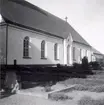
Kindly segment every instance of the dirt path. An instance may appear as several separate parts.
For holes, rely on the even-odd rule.
[[[1,99],[0,100],[0,105],[77,105],[76,102],[72,101],[73,100],[61,101],[56,101],[48,100],[43,98],[39,98],[32,96],[25,95],[15,94],[17,95],[12,95],[12,96]]]

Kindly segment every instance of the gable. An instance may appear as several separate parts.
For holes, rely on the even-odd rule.
[[[49,34],[55,35],[62,38],[66,39],[68,36],[70,32],[71,34],[74,42],[75,41],[76,41],[83,44],[89,45],[73,28],[65,21],[47,12],[36,6],[31,4],[26,1],[22,0],[2,0],[1,11],[1,13],[6,22],[11,23],[16,25],[20,25],[30,28],[40,30],[44,32],[51,33]]]
[[[0,23],[5,22],[0,13]]]

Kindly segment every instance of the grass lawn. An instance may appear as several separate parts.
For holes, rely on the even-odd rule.
[[[99,71],[95,72],[94,70],[95,74],[91,75],[88,75],[87,78],[70,78],[64,81],[61,81],[60,83],[65,85],[69,85],[78,84],[88,87],[92,87],[101,86],[103,85],[104,88],[104,71],[100,72]]]
[[[38,90],[37,89],[36,87],[35,87],[28,89],[29,88],[25,89],[28,91],[28,90],[33,92],[40,90],[39,91],[43,90],[40,88],[43,88],[44,90],[44,88],[49,90],[53,89],[51,90],[55,90],[54,91],[59,89],[68,87],[72,85],[76,85],[75,86],[72,90],[85,91],[86,90],[96,92],[104,92],[104,71],[96,71],[95,73],[95,70],[93,75],[88,75],[87,78],[69,78],[65,80],[61,81],[58,82],[57,80],[56,84],[53,84],[52,86],[48,86],[48,88],[45,88],[45,86],[40,86],[39,88],[39,84],[37,87],[38,87]],[[51,87],[51,89],[49,88]]]
[[[83,96],[78,102],[78,105],[104,105],[104,97],[99,99],[96,99],[96,100],[92,98],[87,96]]]
[[[65,91],[64,93],[59,93],[61,92],[54,94],[53,95],[53,99],[54,97],[57,101],[57,98],[61,98],[60,97],[64,99],[69,97],[70,98],[72,97],[72,100],[77,102],[78,104],[76,105],[104,105],[104,71],[100,72],[100,71],[95,72],[94,70],[95,74],[94,75],[90,75],[86,77],[88,78],[70,78],[64,81],[59,82],[59,83],[67,86],[69,85],[73,85],[77,84],[76,85],[71,91],[69,88],[69,91]],[[68,97],[66,97],[67,95]]]
[[[93,75],[88,75],[87,78],[69,78],[67,79],[56,83],[56,85],[53,85],[54,89],[57,89],[61,87],[66,86],[66,87],[68,86],[77,84],[74,89],[78,91],[70,91],[65,93],[65,92],[61,94],[61,93],[54,95],[54,98],[59,101],[57,101],[49,99],[48,100],[43,98],[39,98],[32,96],[25,95],[19,94],[11,96],[6,98],[0,99],[0,105],[70,105],[68,104],[73,105],[104,105],[104,101],[104,97],[103,97],[103,99],[96,99],[96,100],[91,98],[85,97],[81,99],[81,96],[88,95],[86,96],[91,96],[91,94],[93,94],[92,97],[94,96],[98,96],[98,97],[102,95],[100,94],[103,94],[103,95],[101,96],[104,96],[104,95],[103,92],[104,92],[104,71],[102,72],[99,71],[95,72],[94,70],[95,74]],[[34,87],[35,88],[26,89],[25,93],[26,92],[31,91],[33,93],[34,91],[38,91],[43,90],[43,87],[38,88]],[[85,104],[87,100],[87,103],[89,100],[90,104]],[[62,99],[64,100],[59,100],[56,98]],[[88,91],[94,91],[92,92],[88,92]],[[86,91],[84,90],[89,90],[87,91]],[[79,103],[79,104],[76,103],[80,102]],[[102,104],[99,104],[100,102]],[[101,92],[102,92],[102,93],[98,93]],[[68,97],[66,96],[69,95]],[[92,104],[90,103],[93,102]],[[95,104],[93,104],[94,102]],[[98,104],[96,104],[97,102]],[[66,94],[67,93],[69,94]]]

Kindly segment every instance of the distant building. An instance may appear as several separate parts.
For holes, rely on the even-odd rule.
[[[60,63],[61,64],[70,65],[74,63],[74,62],[81,63],[82,58],[87,55],[89,63],[92,59],[92,54],[93,56],[92,48],[78,33],[65,21],[38,7],[27,2],[28,1],[20,0],[1,0],[0,12],[2,17],[0,25],[0,48],[2,59],[3,64],[12,65],[15,63],[19,65],[43,65],[56,64]]]
[[[104,60],[104,54],[103,54],[95,49],[96,48],[92,48],[93,52],[93,54],[95,61],[99,61],[97,62]]]

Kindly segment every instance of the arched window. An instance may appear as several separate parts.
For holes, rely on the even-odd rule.
[[[80,61],[82,61],[82,49],[80,49]]]
[[[59,58],[58,50],[58,46],[57,42],[54,46],[54,56],[55,60],[58,60]]]
[[[88,51],[86,49],[85,56],[88,57],[87,55]]]
[[[75,47],[73,47],[73,60],[77,60],[75,58]]]
[[[27,35],[24,39],[24,41],[23,46],[24,44],[23,55],[25,57],[29,57],[29,37]]]
[[[46,44],[44,40],[41,42],[41,58],[45,58],[45,52],[46,54],[45,49],[46,49],[45,46],[46,48],[45,44]]]
[[[67,64],[71,63],[70,62],[70,45],[68,45],[67,48]]]

